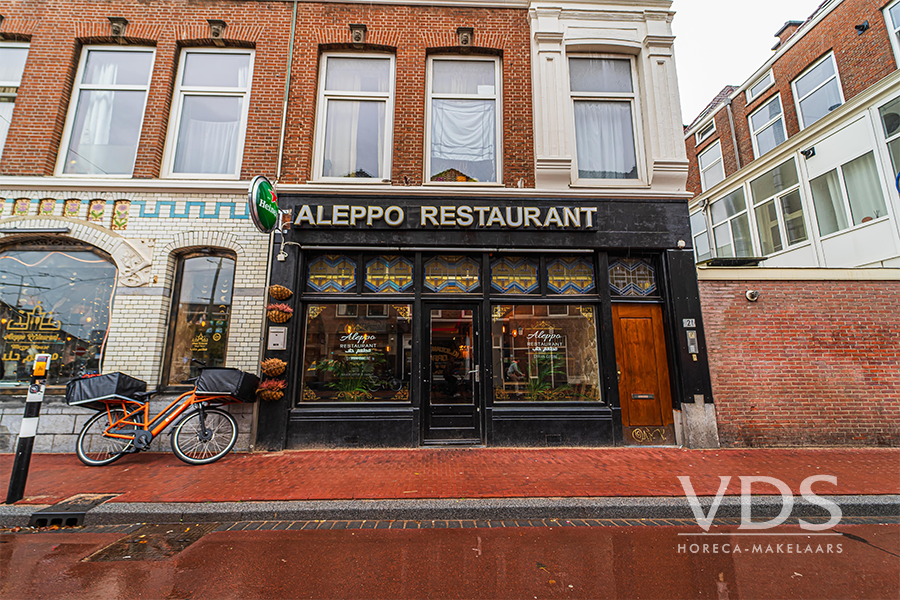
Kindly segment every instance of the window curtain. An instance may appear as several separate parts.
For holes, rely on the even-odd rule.
[[[385,121],[386,103],[381,101],[347,101],[329,100],[327,108],[323,176],[328,177],[350,177],[383,178]]]
[[[178,173],[235,174],[243,98],[234,97],[189,96],[184,99],[175,160],[174,171]]]
[[[843,204],[843,199],[836,170],[832,170],[824,175],[817,177],[810,182],[820,235],[827,235],[849,227]]]
[[[84,108],[85,113],[84,124],[79,139],[79,145],[107,145],[109,141],[113,112],[114,91],[109,90],[98,90],[87,92],[82,92],[81,101],[88,103]],[[115,83],[118,70],[118,65],[114,63],[107,63],[97,67],[96,84],[103,86],[110,86]]]
[[[870,152],[846,164],[842,167],[854,225],[886,215],[886,208],[873,153]]]
[[[587,102],[581,101],[575,103],[576,143],[579,177],[595,179],[626,179],[637,178],[637,174],[630,103],[626,102]]]
[[[478,181],[494,181],[495,173],[495,105],[493,100],[434,100],[432,104],[432,128],[431,143],[432,161],[431,172],[432,178],[445,170],[447,166],[446,161],[454,161],[453,166],[463,174]],[[471,163],[487,162],[489,166],[485,169],[479,169],[479,166]]]

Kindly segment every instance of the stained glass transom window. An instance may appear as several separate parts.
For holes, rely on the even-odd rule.
[[[400,256],[378,256],[366,262],[366,272],[365,285],[366,291],[381,293],[397,293],[409,290],[413,284],[413,261]]]
[[[539,284],[538,277],[538,261],[522,257],[502,257],[491,261],[491,288],[505,294],[524,293],[532,293],[538,291]]]
[[[311,260],[309,267],[308,285],[311,290],[317,292],[334,292],[343,293],[353,291],[356,284],[356,263],[348,257],[343,255],[324,255]]]
[[[611,261],[609,268],[609,283],[612,294],[620,296],[634,296],[643,297],[657,295],[657,289],[654,269],[647,260],[633,258],[629,259],[622,258]]]
[[[479,266],[473,259],[462,256],[438,256],[430,259],[425,263],[425,286],[429,291],[438,292],[465,293],[475,291],[479,285]]]
[[[547,265],[548,281],[548,288],[552,294],[578,294],[589,293],[595,289],[594,272],[590,259],[581,257],[568,257],[551,260]]]

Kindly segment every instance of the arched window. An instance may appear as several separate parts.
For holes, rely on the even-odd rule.
[[[89,246],[34,242],[5,248],[0,253],[0,336],[3,348],[1,385],[28,385],[35,355],[46,353],[52,355],[47,381],[49,385],[62,384],[80,375],[100,371],[109,326],[111,302],[116,285],[117,269],[109,258]]]
[[[192,363],[192,359],[200,360],[208,366],[224,366],[229,332],[235,268],[235,259],[227,254],[203,251],[186,254],[180,257],[176,274],[169,331],[168,356],[164,377],[164,385],[176,385],[198,374],[198,365]]]

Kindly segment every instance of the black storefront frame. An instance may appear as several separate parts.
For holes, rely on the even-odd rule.
[[[424,353],[414,351],[425,348],[424,322],[426,307],[439,304],[445,306],[479,304],[479,352],[482,372],[479,387],[481,402],[481,439],[488,445],[613,445],[620,441],[620,421],[616,388],[610,385],[615,362],[603,332],[611,330],[607,273],[600,267],[607,264],[606,253],[585,249],[552,252],[544,250],[539,253],[539,294],[503,294],[495,292],[490,284],[492,258],[496,256],[529,256],[537,252],[472,252],[465,249],[454,249],[407,252],[386,250],[380,254],[412,257],[414,266],[414,295],[364,293],[365,264],[375,253],[371,249],[317,248],[303,251],[302,269],[296,277],[302,303],[298,307],[301,320],[295,347],[298,364],[303,364],[308,307],[313,304],[411,304],[413,308],[413,361],[409,403],[385,402],[348,403],[344,402],[301,403],[297,399],[302,391],[303,368],[296,370],[292,387],[297,391],[290,410],[290,427],[308,427],[308,434],[293,437],[299,445],[376,445],[369,428],[374,422],[379,436],[389,436],[388,446],[425,446]],[[594,309],[602,401],[514,402],[495,402],[493,387],[492,308],[497,305],[588,305]],[[462,255],[479,261],[479,291],[470,293],[441,293],[424,291],[424,265],[429,258],[442,255]],[[321,255],[346,255],[356,263],[356,280],[353,291],[340,294],[305,291],[310,260]],[[596,294],[549,294],[547,264],[556,256],[590,256]],[[335,430],[330,437],[321,431],[320,424],[330,423]],[[405,439],[407,420],[411,429],[410,440]],[[573,437],[573,427],[583,429]]]
[[[604,419],[609,431],[601,445],[621,443],[621,425],[615,369],[611,301],[609,294],[607,255],[626,256],[634,254],[658,256],[660,293],[666,327],[666,345],[670,353],[670,381],[675,409],[684,401],[713,402],[692,249],[681,241],[691,239],[685,200],[678,198],[592,199],[529,197],[525,198],[486,196],[474,198],[428,197],[417,195],[280,194],[280,205],[296,216],[303,204],[328,211],[340,205],[398,206],[407,211],[410,222],[398,227],[357,223],[355,227],[323,227],[321,223],[286,229],[285,241],[301,246],[271,264],[271,282],[299,290],[308,252],[373,252],[384,255],[417,252],[416,273],[422,273],[421,252],[448,254],[483,253],[482,273],[490,273],[487,251],[515,255],[526,253],[567,253],[594,252],[597,299],[598,352],[602,367],[600,375],[608,409]],[[555,227],[536,231],[462,228],[417,227],[418,211],[428,205],[460,206],[473,204],[493,206],[539,206],[588,206],[595,210],[593,226],[563,233]],[[297,391],[293,375],[284,400],[260,404],[256,448],[276,450],[289,446],[315,447],[319,442],[289,434],[300,415],[288,404]],[[417,401],[402,409],[394,406],[368,412],[361,422],[365,428],[384,430],[385,421],[406,421],[400,437],[410,443],[396,443],[381,437],[384,446],[418,446],[418,435],[412,425],[421,423]],[[294,364],[301,360],[298,338],[304,329],[295,322],[287,331],[287,350],[266,351],[265,357],[277,356]],[[700,347],[699,359],[688,354],[680,324],[686,316],[697,322]],[[488,444],[506,444],[494,426],[501,420],[485,414],[485,434]],[[573,303],[574,296],[549,297],[533,295],[522,299],[524,303]],[[565,413],[557,402],[561,426],[566,432],[583,417],[578,411]],[[351,417],[350,413],[332,410],[328,414],[305,412],[302,419],[325,422],[335,415]],[[491,298],[483,291],[482,328],[489,332]],[[416,277],[414,311],[422,315],[422,277]],[[542,419],[548,415],[524,407],[512,417]],[[515,445],[545,445],[555,443],[551,438],[514,441]],[[305,304],[297,295],[293,306],[305,321]],[[389,300],[373,294],[355,297],[357,302]],[[421,328],[414,327],[413,343],[421,348]],[[488,395],[488,413],[502,413],[505,407],[495,407]],[[273,256],[278,252],[282,234],[275,232]],[[414,352],[415,372],[421,373],[421,363]],[[504,296],[503,304],[516,303],[511,296]],[[492,380],[492,373],[485,373],[484,382]],[[326,301],[332,298],[317,296],[315,301]]]

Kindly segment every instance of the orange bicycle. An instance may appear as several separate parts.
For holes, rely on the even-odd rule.
[[[154,417],[150,418],[149,400],[158,390],[146,391],[146,383],[122,373],[87,376],[68,382],[66,393],[67,404],[87,407],[98,411],[84,426],[76,441],[76,455],[87,466],[101,466],[111,464],[126,454],[149,449],[152,440],[180,417],[171,433],[171,447],[178,458],[192,465],[208,464],[220,459],[232,450],[237,438],[237,424],[231,414],[216,407],[234,403],[254,402],[259,379],[255,375],[235,369],[221,368],[202,368],[198,377],[187,381],[196,383],[194,389],[180,395]]]

